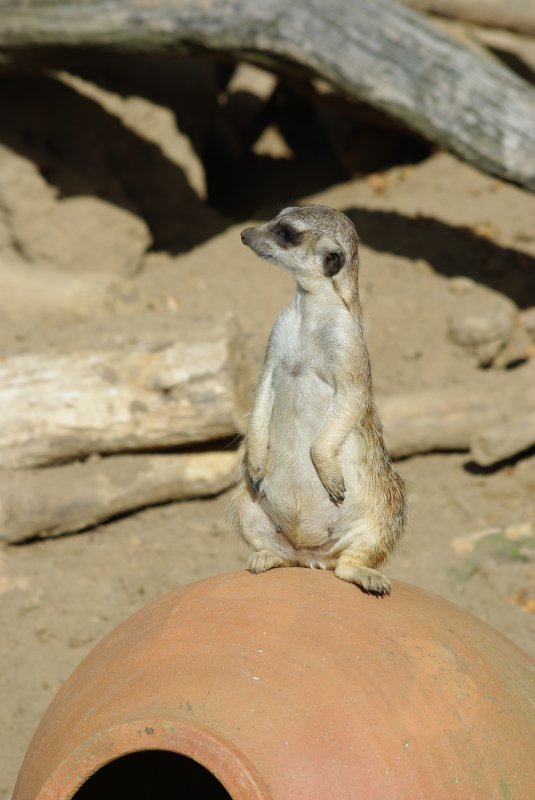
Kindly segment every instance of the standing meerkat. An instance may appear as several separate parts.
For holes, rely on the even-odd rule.
[[[329,207],[311,206],[285,208],[273,221],[241,232],[242,242],[263,259],[287,269],[297,281],[297,295],[278,317],[269,338],[264,364],[257,384],[245,440],[245,456],[230,509],[232,523],[253,551],[248,568],[255,574],[283,565],[333,569],[337,576],[375,594],[390,593],[391,582],[377,570],[389,557],[403,533],[406,516],[405,484],[395,470],[385,446],[374,400],[369,357],[363,333],[358,287],[358,235],[348,216]]]

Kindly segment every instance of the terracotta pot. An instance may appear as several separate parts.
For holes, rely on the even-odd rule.
[[[30,745],[15,791],[14,800],[94,800],[177,797],[230,797],[236,800],[311,800],[487,798],[535,799],[534,726],[535,661],[489,626],[431,593],[395,581],[391,598],[377,599],[334,577],[333,573],[301,569],[279,569],[257,576],[244,572],[222,575],[169,594],[131,617],[105,638],[76,669],[49,707]],[[147,782],[154,792],[135,794],[139,782]],[[205,779],[212,782],[213,793],[197,790]],[[119,792],[130,773],[135,789]],[[165,778],[164,760],[173,777]]]

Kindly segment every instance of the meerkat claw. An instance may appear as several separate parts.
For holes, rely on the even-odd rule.
[[[345,494],[341,493],[342,494],[337,494],[329,493],[329,497],[331,501],[332,502],[337,506],[339,506],[343,504],[345,498]]]
[[[338,506],[343,504],[345,497],[346,490],[344,481],[342,480],[335,483],[334,480],[331,486],[326,486],[331,502]]]
[[[364,592],[379,596],[389,595],[391,592],[391,584],[388,578],[373,568],[369,568],[356,563],[342,559],[338,563],[335,568],[335,573],[338,578],[355,584],[361,588]]]
[[[267,548],[266,548],[252,554],[249,561],[248,570],[254,574],[258,574],[283,565],[281,558],[275,553]]]

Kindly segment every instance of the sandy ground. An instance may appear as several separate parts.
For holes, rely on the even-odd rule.
[[[217,212],[200,199],[204,187],[190,188],[202,178],[191,151],[178,149],[176,129],[169,134],[168,148],[137,141],[134,122],[140,106],[128,106],[126,88],[111,111],[93,110],[83,135],[86,144],[57,139],[59,154],[44,156],[43,116],[37,114],[36,133],[22,135],[26,101],[5,81],[0,90],[15,112],[1,138],[0,169],[4,177],[0,207],[11,209],[0,231],[0,268],[16,265],[21,282],[31,269],[30,279],[50,291],[29,291],[15,282],[0,300],[0,355],[65,347],[74,341],[86,341],[95,324],[121,326],[125,318],[140,311],[217,316],[233,311],[243,325],[250,361],[258,367],[274,317],[292,295],[291,281],[274,267],[259,262],[240,244],[239,231],[250,220],[265,217],[261,209],[303,198],[341,208],[352,216],[361,235],[361,285],[375,384],[382,394],[463,383],[481,370],[474,355],[452,341],[447,332],[452,319],[511,302],[520,312],[535,305],[535,200],[530,194],[481,174],[445,154],[431,153],[418,164],[397,166],[362,177],[344,178],[337,167],[320,175],[315,186],[302,179],[304,166],[313,169],[317,152],[306,153],[290,177],[291,191],[277,173],[257,208],[231,219],[223,205]],[[101,637],[132,612],[167,591],[222,571],[244,568],[247,555],[225,523],[226,494],[209,500],[177,503],[146,509],[85,532],[0,549],[0,587],[3,609],[0,625],[0,704],[4,721],[0,763],[0,799],[9,797],[28,742],[44,710],[70,672]],[[406,459],[397,464],[411,491],[411,518],[405,541],[387,573],[431,590],[471,610],[535,656],[535,454],[530,453],[495,470],[474,469],[466,453],[438,453]],[[116,162],[106,172],[97,147],[89,150],[102,184],[97,192],[87,166],[74,169],[103,125],[145,159],[170,184],[164,166],[175,172],[183,194],[160,205],[160,214],[139,205],[140,177],[125,189],[124,164]],[[86,224],[75,267],[38,221],[58,213],[56,205]],[[93,290],[64,303],[53,276],[91,274]],[[57,84],[52,91],[59,115],[66,101],[77,103],[82,124],[91,102]],[[471,552],[460,552],[453,540],[488,528],[498,531]],[[103,223],[95,198],[110,212],[116,239],[96,236]],[[172,217],[179,214],[181,232],[169,243]],[[98,260],[86,252],[92,236],[99,243]],[[17,192],[5,189],[9,174],[17,174]],[[170,119],[160,118],[160,132],[169,131]],[[184,225],[183,207],[189,206],[189,222]],[[278,158],[273,169],[287,175]],[[64,207],[77,199],[87,207]]]

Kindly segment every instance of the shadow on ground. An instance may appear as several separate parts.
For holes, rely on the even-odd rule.
[[[397,212],[348,207],[345,211],[353,221],[363,242],[372,249],[411,259],[424,259],[438,272],[447,277],[464,275],[508,296],[521,308],[535,305],[535,258],[521,251],[499,245],[467,228],[447,224],[434,218],[419,216],[414,218]]]

